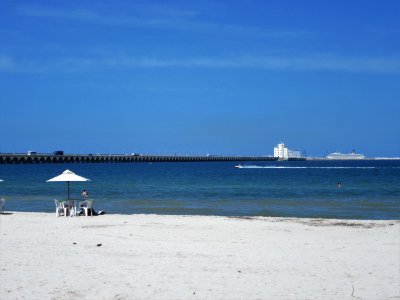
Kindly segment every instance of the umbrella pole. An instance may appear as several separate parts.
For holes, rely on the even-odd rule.
[[[68,209],[70,209],[70,182],[69,181],[67,182],[68,188]]]

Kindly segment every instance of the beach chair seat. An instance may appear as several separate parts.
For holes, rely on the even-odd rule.
[[[84,211],[86,217],[88,217],[89,211],[90,213],[90,215],[93,216],[92,209],[92,204],[93,200],[87,200],[79,202],[79,209]]]
[[[0,213],[3,213],[4,212],[4,208],[5,200],[3,197],[1,200],[0,198]]]
[[[56,211],[56,217],[63,215],[66,217],[68,214],[68,206],[65,206],[64,202],[60,201],[59,201],[55,199]]]

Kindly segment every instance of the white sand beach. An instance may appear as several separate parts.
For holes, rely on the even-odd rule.
[[[400,221],[363,221],[274,218],[239,218],[196,216],[128,215],[106,215],[94,217],[56,218],[55,214],[14,212],[0,216],[0,299],[267,299],[400,299]]]

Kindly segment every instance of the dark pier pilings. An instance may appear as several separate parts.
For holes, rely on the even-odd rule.
[[[129,163],[152,162],[200,162],[245,161],[274,161],[278,159],[276,157],[250,156],[184,156],[138,155],[92,155],[49,155],[39,154],[35,155],[19,154],[0,154],[0,164],[30,164],[53,163]]]

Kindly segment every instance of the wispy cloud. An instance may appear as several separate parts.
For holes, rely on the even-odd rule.
[[[400,58],[354,58],[331,56],[327,55],[323,56],[319,55],[303,57],[253,56],[247,56],[223,58],[211,57],[197,57],[177,59],[169,58],[133,57],[126,56],[103,58],[61,58],[57,60],[43,62],[27,61],[18,62],[14,59],[8,56],[0,55],[0,71],[25,72],[80,72],[95,71],[101,69],[158,68],[207,68],[211,69],[232,68],[278,70],[307,71],[352,72],[369,73],[400,73]]]
[[[11,71],[16,69],[16,66],[12,58],[8,56],[1,54],[0,55],[0,71]]]
[[[69,19],[88,22],[95,23],[100,25],[115,26],[154,26],[158,25],[161,26],[163,22],[160,20],[149,20],[138,18],[123,16],[116,16],[106,15],[93,11],[82,9],[69,10],[45,7],[35,6],[23,6],[18,9],[18,11],[21,15],[33,17],[52,18],[58,18]]]
[[[145,68],[168,67],[203,68],[247,68],[260,69],[283,70],[307,70],[311,71],[320,70],[332,71],[375,72],[400,72],[400,59],[372,58],[344,58],[329,56],[297,57],[278,57],[268,56],[264,57],[256,56],[243,56],[234,58],[205,58],[207,57],[176,59],[161,59],[144,57],[140,58],[122,57],[109,59],[93,60],[86,60],[78,63],[79,65],[90,66],[123,67],[140,67]]]
[[[250,26],[231,24],[218,23],[210,21],[201,21],[197,18],[193,18],[199,14],[194,11],[186,10],[182,10],[168,6],[149,6],[144,10],[139,10],[140,13],[133,15],[114,15],[90,10],[80,9],[61,9],[38,6],[21,6],[18,10],[19,14],[32,17],[53,18],[62,18],[91,23],[104,26],[116,26],[145,28],[186,31],[211,34],[222,34],[235,35],[264,38],[295,37],[302,37],[311,35],[310,31],[300,30],[285,30],[270,28],[270,29]]]

